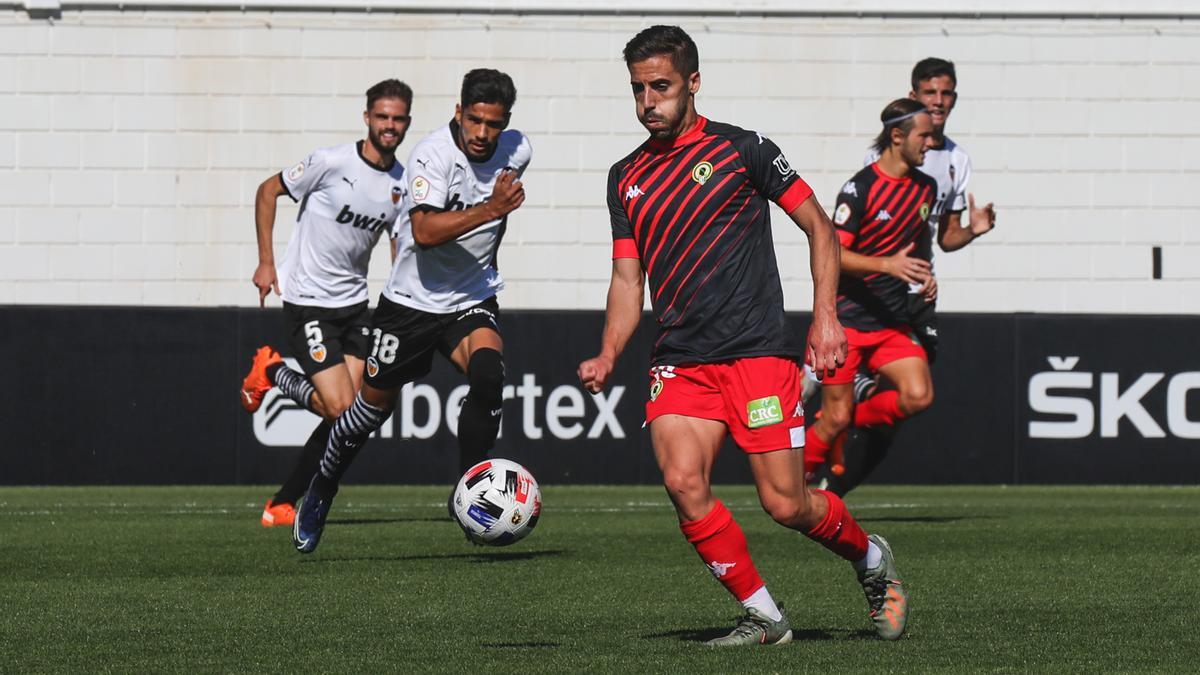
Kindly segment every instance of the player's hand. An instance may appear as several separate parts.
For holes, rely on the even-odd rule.
[[[828,312],[814,312],[812,325],[810,327],[808,338],[808,361],[816,378],[821,381],[826,375],[832,376],[834,371],[845,364],[847,353],[847,342],[843,328],[834,315]]]
[[[614,367],[613,359],[603,356],[598,356],[582,362],[579,366],[577,372],[581,383],[588,392],[595,394],[603,390]]]
[[[938,284],[935,276],[931,274],[928,279],[919,291],[927,304],[932,304],[936,302],[938,295]]]
[[[517,177],[517,172],[506,168],[496,180],[493,189],[492,194],[487,203],[492,210],[496,218],[500,218],[515,210],[521,206],[525,199],[525,193],[523,184]]]
[[[280,295],[280,291],[275,266],[271,263],[260,263],[257,268],[252,278],[253,284],[258,288],[260,299],[260,307],[265,307],[265,298],[273,289],[276,295]]]
[[[910,243],[904,249],[893,255],[884,258],[885,273],[914,285],[923,285],[931,275],[931,265],[928,261],[908,255],[915,249],[915,243]]]
[[[986,233],[993,229],[995,225],[996,215],[993,207],[993,203],[990,202],[981,208],[977,208],[975,202],[973,194],[968,193],[968,200],[969,211],[968,216],[968,226],[972,234],[977,237]]]

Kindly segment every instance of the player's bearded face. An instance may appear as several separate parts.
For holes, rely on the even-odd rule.
[[[664,140],[675,138],[695,120],[694,95],[699,90],[700,78],[698,71],[686,77],[676,70],[670,56],[658,55],[629,65],[631,87],[635,99],[637,117],[653,138]]]
[[[382,98],[376,100],[365,115],[368,126],[368,140],[381,155],[389,156],[393,155],[405,136],[411,121],[408,104],[397,98]]]
[[[460,105],[456,107],[456,119],[459,125],[460,145],[469,159],[476,161],[486,160],[494,153],[501,133],[507,126],[511,115],[500,103],[475,103],[464,108]]]
[[[943,128],[957,100],[957,95],[955,90],[956,84],[947,74],[926,80],[919,81],[917,89],[909,94],[911,98],[923,104],[930,112],[934,128],[939,130]]]
[[[920,114],[913,118],[913,125],[901,144],[901,156],[907,165],[915,167],[923,165],[926,153],[934,144],[933,133],[933,123],[929,114]]]

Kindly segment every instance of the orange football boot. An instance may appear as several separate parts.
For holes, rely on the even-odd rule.
[[[265,372],[268,367],[276,363],[282,362],[281,355],[269,346],[263,346],[256,351],[251,369],[243,381],[240,395],[242,406],[247,412],[252,413],[258,410],[266,393],[273,387]]]
[[[272,500],[268,500],[262,513],[261,522],[263,527],[292,526],[295,519],[295,510],[292,504],[285,503],[275,504]]]

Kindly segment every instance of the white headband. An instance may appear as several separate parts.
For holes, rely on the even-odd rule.
[[[917,115],[930,112],[926,109],[922,109],[882,121],[885,128],[892,125]]]

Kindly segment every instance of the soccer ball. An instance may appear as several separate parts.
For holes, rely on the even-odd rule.
[[[504,459],[490,459],[479,463],[469,469],[460,479],[452,496],[451,509],[453,516],[471,542],[492,546],[507,546],[527,536],[537,524],[541,508],[541,495],[537,482],[527,469],[515,462]]]

